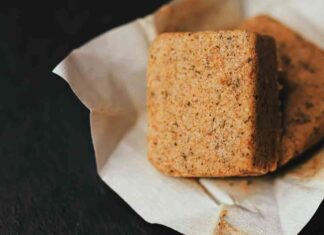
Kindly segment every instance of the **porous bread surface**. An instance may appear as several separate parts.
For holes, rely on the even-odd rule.
[[[259,175],[274,169],[277,161],[276,142],[279,132],[273,131],[273,126],[278,126],[278,90],[275,72],[276,65],[274,41],[268,38],[265,40],[253,33],[239,30],[229,31],[189,33],[168,33],[158,36],[151,46],[150,51],[147,74],[148,80],[147,86],[148,132],[148,158],[159,170],[169,175],[194,177],[203,176],[226,176]],[[264,55],[269,57],[266,62],[259,57]],[[265,51],[271,51],[261,53],[261,48],[257,49],[257,43]],[[261,70],[270,71],[266,77]],[[264,113],[256,115],[257,109]],[[266,126],[270,124],[271,129]]]
[[[282,143],[280,160],[279,164],[282,165],[299,155],[322,139],[324,135],[324,51],[312,44],[290,29],[268,16],[261,15],[246,21],[242,24],[240,28],[263,34],[269,35],[275,38],[277,45],[277,51],[279,66],[281,71],[280,75],[284,88],[282,92],[283,135],[282,136]]]

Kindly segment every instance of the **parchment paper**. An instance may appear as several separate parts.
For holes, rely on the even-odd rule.
[[[322,1],[293,0],[289,1],[271,0],[176,0],[158,10],[155,14],[132,22],[107,32],[92,40],[80,48],[76,49],[52,71],[65,79],[82,102],[90,111],[91,131],[98,172],[101,178],[142,217],[148,222],[166,225],[182,233],[195,235],[208,234],[296,234],[306,225],[324,198],[324,148],[320,149],[305,161],[294,167],[287,168],[273,174],[261,177],[217,179],[189,179],[173,178],[162,175],[146,160],[146,119],[145,102],[147,49],[157,33],[168,31],[195,31],[209,29],[222,29],[235,27],[243,19],[262,13],[271,15],[288,25],[324,49],[324,9]]]

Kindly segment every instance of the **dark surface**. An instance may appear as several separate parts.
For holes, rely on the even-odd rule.
[[[111,28],[147,14],[166,1],[158,0],[123,1],[87,1],[83,4],[76,1],[39,1],[1,2],[0,13],[0,85],[1,89],[0,122],[0,234],[176,234],[176,232],[162,226],[148,224],[142,219],[108,187],[100,180],[96,173],[93,149],[91,143],[88,111],[79,101],[64,81],[50,72],[57,63],[67,55],[69,51],[97,35]],[[323,204],[301,234],[324,234],[324,210]],[[126,4],[130,10],[124,9]]]

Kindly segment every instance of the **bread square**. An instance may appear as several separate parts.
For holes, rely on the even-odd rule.
[[[280,123],[275,43],[272,38],[240,30],[214,32],[210,31],[194,33],[166,33],[158,36],[150,47],[147,76],[148,144],[148,158],[156,168],[168,175],[187,177],[213,177],[257,175],[264,174],[275,169],[278,161],[278,151],[280,128]]]
[[[284,87],[282,95],[283,131],[281,153],[279,164],[283,165],[300,155],[306,150],[323,139],[324,133],[324,51],[306,40],[294,31],[268,16],[260,15],[244,22],[240,28],[255,32],[272,36],[277,41],[277,52],[279,65],[281,72],[281,81]]]

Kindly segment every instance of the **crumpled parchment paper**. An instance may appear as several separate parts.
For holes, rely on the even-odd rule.
[[[192,31],[233,28],[246,18],[262,13],[269,14],[288,25],[324,49],[324,9],[322,1],[292,0],[288,1],[272,0],[176,0],[161,8],[155,13],[104,33],[81,47],[72,51],[53,71],[66,80],[84,105],[90,110],[91,132],[96,158],[98,172],[101,178],[142,217],[148,222],[162,224],[186,234],[296,234],[306,225],[324,198],[324,148],[319,147],[317,151],[313,151],[307,159],[293,167],[289,167],[269,175],[260,177],[216,179],[185,179],[168,177],[158,172],[148,161],[146,157],[146,112],[145,108],[147,51],[150,43],[158,33],[166,31]]]

